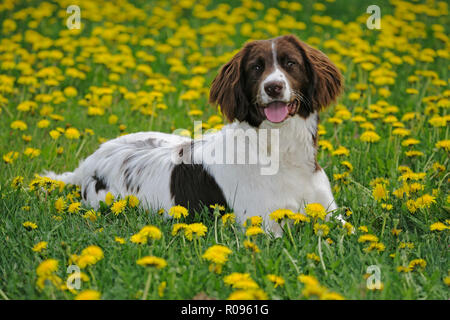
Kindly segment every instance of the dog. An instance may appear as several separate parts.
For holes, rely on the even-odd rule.
[[[209,100],[211,104],[220,106],[220,110],[229,122],[218,132],[206,134],[198,139],[157,132],[141,132],[122,136],[104,143],[91,155],[79,164],[75,171],[58,174],[47,172],[47,177],[80,186],[83,202],[96,209],[109,191],[116,197],[137,196],[144,208],[157,210],[162,208],[167,213],[173,205],[181,205],[194,212],[216,204],[233,209],[238,221],[242,223],[249,217],[256,215],[263,216],[265,230],[279,236],[283,232],[279,224],[269,218],[269,214],[275,210],[282,208],[301,212],[307,203],[320,203],[328,210],[327,220],[337,208],[327,175],[317,162],[317,151],[319,111],[336,100],[342,90],[343,82],[341,73],[325,54],[301,41],[292,34],[267,40],[258,40],[249,42],[225,64],[212,82]],[[271,139],[263,144],[268,154],[278,153],[275,173],[261,174],[262,162],[251,163],[222,163],[203,160],[205,152],[221,153],[225,159],[232,150],[223,147],[226,133],[263,132],[271,134],[276,132],[278,137],[277,146]],[[244,139],[245,150],[256,150],[263,139],[257,135],[255,139]],[[230,156],[231,160],[236,160],[242,150],[238,147],[237,154]]]

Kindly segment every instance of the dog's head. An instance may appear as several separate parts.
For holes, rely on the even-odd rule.
[[[280,123],[297,114],[305,119],[313,112],[327,106],[336,99],[342,89],[342,77],[336,66],[320,51],[309,46],[292,35],[288,35],[273,39],[253,41],[248,43],[226,64],[222,68],[219,74],[213,81],[210,92],[210,103],[219,104],[222,112],[230,120],[246,121],[253,126],[259,126],[264,119],[274,123]]]

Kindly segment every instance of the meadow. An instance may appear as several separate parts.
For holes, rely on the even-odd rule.
[[[379,1],[382,29],[368,29],[366,8],[374,1],[223,1],[99,1],[60,0],[52,1],[4,1],[0,5],[0,299],[419,299],[448,299],[450,282],[449,243],[450,222],[448,185],[450,140],[448,127],[450,52],[448,3],[444,1]],[[175,206],[169,213],[174,219],[165,219],[160,211],[150,212],[139,207],[139,199],[131,196],[121,200],[108,196],[97,211],[82,204],[78,188],[40,177],[43,170],[72,171],[78,162],[96,150],[101,143],[124,134],[141,131],[162,131],[191,136],[200,130],[220,129],[225,121],[219,110],[208,104],[209,85],[220,68],[246,41],[274,37],[291,33],[327,54],[345,76],[345,89],[338,102],[321,113],[318,161],[330,178],[336,201],[348,223],[344,226],[333,221],[324,222],[322,207],[307,206],[305,216],[281,208],[270,217],[286,224],[284,236],[276,239],[263,231],[261,218],[253,217],[244,226],[236,223],[233,213],[216,206],[214,213],[189,211]],[[80,30],[66,27],[76,22],[66,10],[72,4],[81,8]],[[73,270],[81,270],[79,287],[71,286],[77,283]],[[201,126],[193,126],[194,121],[202,121]]]

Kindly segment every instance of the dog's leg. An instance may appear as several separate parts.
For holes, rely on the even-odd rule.
[[[326,174],[323,169],[321,169],[315,173],[314,181],[316,186],[315,197],[315,202],[319,203],[325,208],[328,213],[326,217],[326,221],[329,221],[330,217],[333,217],[338,220],[343,224],[347,223],[346,222],[341,214],[337,214],[336,212],[338,208],[331,190],[330,182]]]

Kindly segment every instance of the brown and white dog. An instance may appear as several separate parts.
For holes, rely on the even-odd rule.
[[[307,203],[320,203],[331,213],[337,209],[331,190],[328,178],[316,159],[317,148],[318,112],[336,99],[342,89],[342,77],[339,71],[326,55],[292,36],[288,35],[272,39],[249,42],[223,67],[211,85],[210,100],[211,104],[219,104],[222,112],[230,122],[217,132],[203,135],[201,139],[192,139],[175,135],[156,132],[141,132],[120,137],[102,144],[99,149],[81,163],[75,171],[58,175],[52,172],[45,173],[48,177],[79,185],[84,202],[96,208],[109,191],[118,198],[133,194],[139,198],[143,207],[156,210],[163,208],[167,212],[173,205],[182,205],[196,211],[214,204],[220,204],[233,209],[239,221],[243,222],[249,217],[256,215],[264,217],[265,229],[279,235],[283,232],[276,223],[268,218],[269,214],[277,209],[283,208],[301,212]],[[267,158],[276,154],[276,170],[268,174],[262,174],[263,167],[267,167]],[[267,152],[255,162],[248,161],[251,152]],[[227,148],[228,142],[237,137],[244,145]],[[247,161],[235,161],[245,151],[250,152]],[[215,161],[206,161],[205,154],[215,157]],[[263,138],[266,134],[278,139]]]

